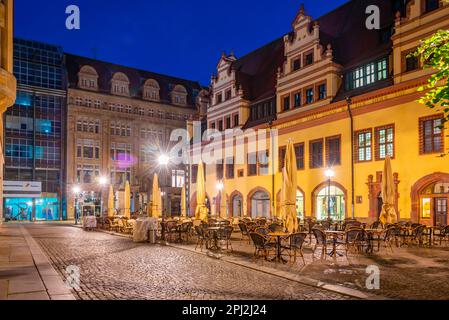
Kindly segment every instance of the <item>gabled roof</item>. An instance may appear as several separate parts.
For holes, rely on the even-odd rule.
[[[236,73],[236,83],[242,87],[244,94],[244,98],[248,100],[259,100],[275,94],[276,90],[276,86],[277,72],[278,68],[282,67],[284,62],[284,44],[283,37],[281,37],[268,44],[253,51],[238,59],[232,63],[231,67]]]
[[[70,54],[66,54],[66,63],[68,75],[69,88],[77,88],[78,80],[78,73],[82,66],[88,65],[94,68],[97,72],[99,76],[98,82],[99,92],[110,94],[111,90],[111,85],[110,81],[115,73],[120,72],[124,73],[128,78],[130,82],[130,97],[142,99],[142,89],[145,82],[149,79],[153,79],[158,82],[160,89],[160,101],[170,103],[170,91],[177,85],[181,85],[185,87],[188,93],[187,100],[188,106],[195,107],[195,98],[193,92],[199,93],[203,88],[198,82],[183,79],[128,67],[93,59]]]

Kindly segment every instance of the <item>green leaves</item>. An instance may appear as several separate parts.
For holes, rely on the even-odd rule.
[[[410,53],[407,57],[419,57],[420,60],[424,69],[432,69],[437,71],[429,77],[427,85],[418,88],[418,92],[422,92],[425,90],[429,90],[417,101],[420,103],[428,107],[444,113],[443,123],[449,122],[449,30],[439,30],[430,37],[421,41],[421,44],[415,52]]]

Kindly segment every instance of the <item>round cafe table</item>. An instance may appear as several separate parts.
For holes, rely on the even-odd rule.
[[[209,248],[212,250],[219,250],[220,248],[218,244],[218,234],[217,236],[218,231],[222,229],[222,227],[208,227],[207,229],[209,233],[212,233],[213,243],[213,245]]]
[[[332,250],[327,254],[330,256],[334,258],[336,258],[338,254],[338,256],[342,256],[344,255],[338,252],[337,251],[337,244],[338,238],[345,235],[345,231],[326,230],[324,231],[326,235],[327,236],[331,236],[333,241],[332,242]]]
[[[288,236],[291,234],[284,232],[271,232],[266,235],[270,237],[276,238],[276,254],[275,258],[272,259],[272,261],[282,262],[283,263],[287,263],[287,260],[283,259],[282,255],[281,254],[281,238],[283,238]]]

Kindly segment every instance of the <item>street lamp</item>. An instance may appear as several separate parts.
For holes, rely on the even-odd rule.
[[[160,156],[159,154],[158,161],[159,165],[163,166],[167,166],[169,164],[170,160],[169,156],[165,154],[161,154]]]
[[[102,198],[103,187],[109,183],[109,179],[105,176],[101,176],[100,178],[99,176],[98,182],[100,186],[100,216],[103,216],[103,196]]]
[[[328,220],[330,221],[331,219],[330,199],[331,180],[331,178],[335,176],[335,172],[330,168],[325,171],[325,176],[326,176],[328,180],[328,184],[327,201]]]
[[[219,208],[218,212],[218,216],[221,217],[221,204],[222,198],[221,200],[222,194],[222,190],[224,189],[224,185],[222,181],[219,181],[216,186],[216,187],[219,192],[219,199],[218,208]]]
[[[72,192],[74,193],[75,197],[75,223],[77,226],[78,222],[78,197],[81,191],[81,188],[77,185],[72,188]]]

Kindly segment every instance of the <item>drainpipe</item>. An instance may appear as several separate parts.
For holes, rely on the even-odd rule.
[[[352,103],[352,100],[350,96],[346,97],[347,106],[350,119],[350,123],[351,143],[351,214],[353,220],[355,217],[355,173],[354,166],[354,124],[352,111],[351,107]]]
[[[272,159],[271,163],[272,169],[272,182],[271,187],[272,185],[272,192],[271,190],[272,196],[272,211],[271,215],[272,217],[276,216],[276,212],[275,203],[276,199],[275,192],[275,167],[274,162],[275,158],[274,149],[274,139],[272,134],[272,130],[273,120],[270,120],[269,123],[270,132],[271,148],[271,153]]]

